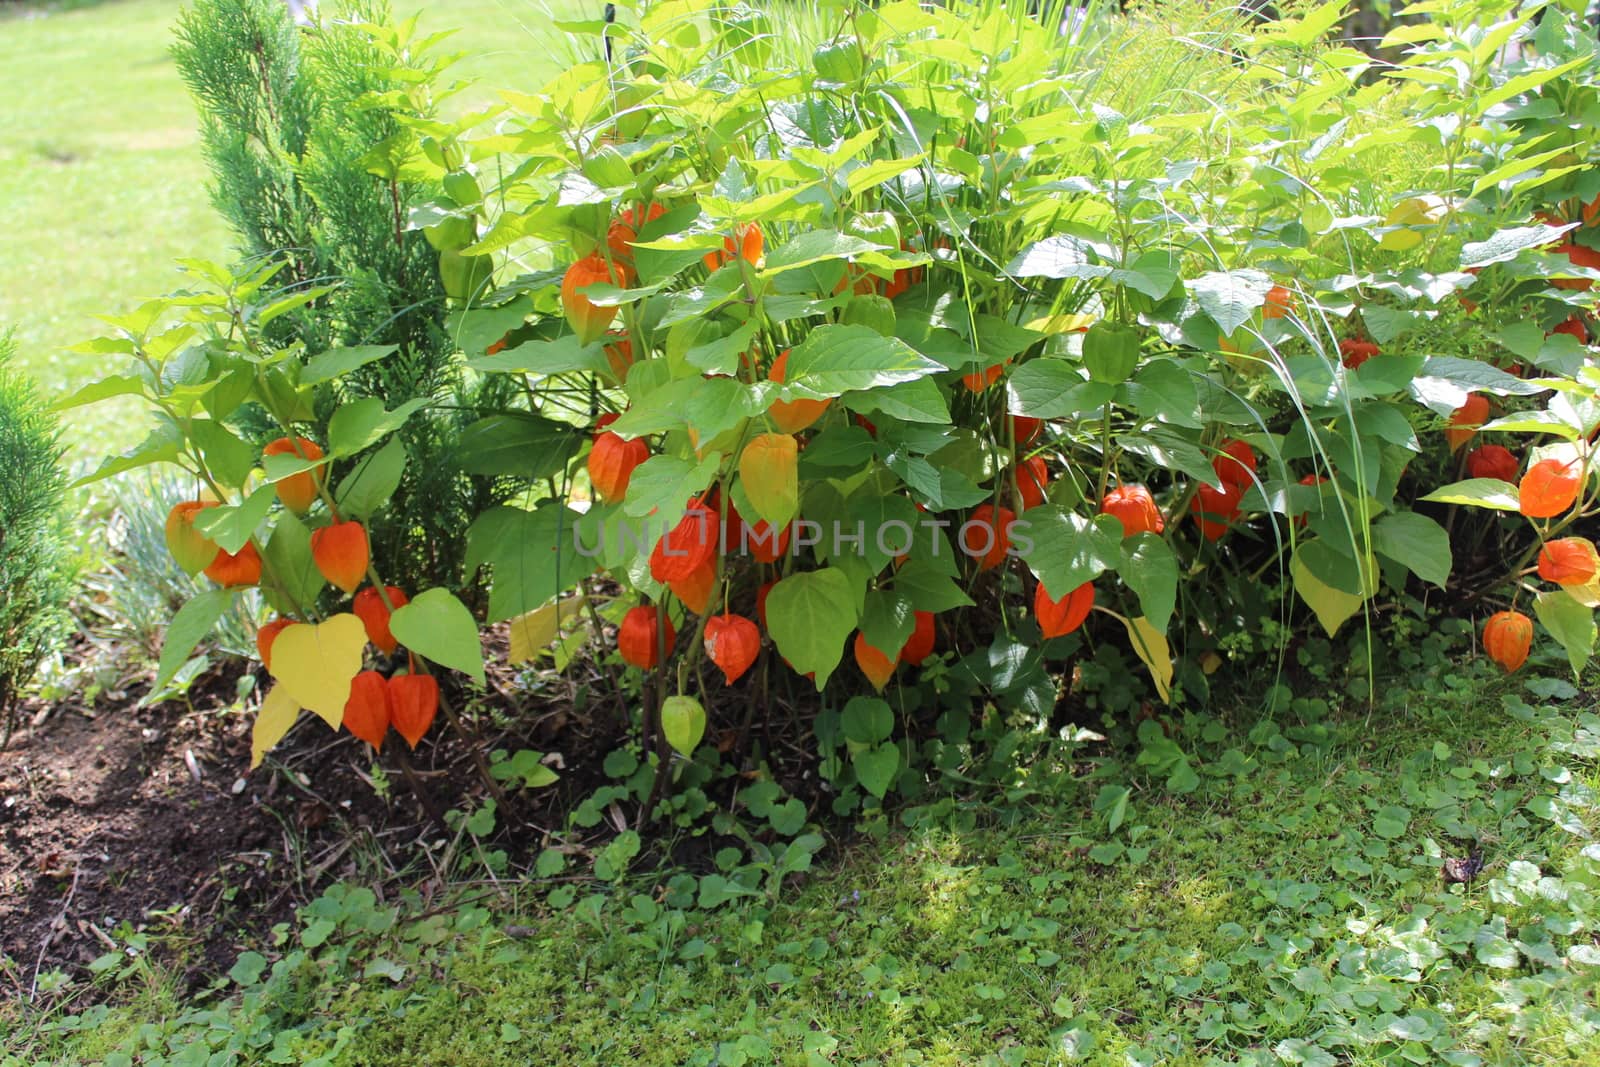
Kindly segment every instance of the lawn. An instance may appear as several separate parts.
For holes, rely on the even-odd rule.
[[[173,21],[182,5],[174,0],[111,0],[62,8],[46,5],[0,14],[0,69],[6,71],[6,92],[0,102],[0,204],[5,204],[8,230],[0,257],[0,328],[15,328],[21,367],[36,377],[47,394],[63,394],[104,372],[100,357],[72,353],[68,347],[96,333],[95,315],[115,312],[177,287],[174,261],[180,257],[228,258],[230,236],[211,206],[195,111],[169,53]],[[453,48],[466,54],[459,73],[497,86],[536,87],[549,50],[550,6],[525,0],[479,1],[421,6],[426,29],[459,29]],[[131,405],[101,405],[80,412],[66,424],[74,462],[87,464],[142,437],[142,415]],[[483,94],[465,97],[456,106],[484,102]]]

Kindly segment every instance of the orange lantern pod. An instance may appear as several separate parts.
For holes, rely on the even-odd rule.
[[[1204,485],[1198,488],[1193,516],[1205,539],[1210,542],[1216,541],[1228,531],[1230,524],[1240,514],[1240,504],[1244,491],[1239,485],[1227,484],[1220,490]]]
[[[1059,600],[1051,599],[1042,581],[1036,587],[1033,610],[1042,635],[1046,640],[1070,634],[1080,628],[1092,610],[1095,595],[1092,581],[1084,583]]]
[[[218,501],[185,501],[174,505],[166,518],[164,532],[167,546],[174,559],[189,576],[201,573],[218,557],[219,548],[212,540],[195,528],[194,519],[203,509],[219,506]]]
[[[1482,445],[1468,453],[1466,460],[1466,469],[1471,478],[1490,478],[1513,483],[1517,481],[1520,462],[1515,455],[1502,445]]]
[[[737,257],[756,267],[761,266],[764,250],[764,235],[758,224],[742,224],[735,227],[733,236],[725,237],[722,249],[709,252],[702,258],[706,268],[713,271]]]
[[[635,361],[631,340],[625,333],[613,332],[607,335],[609,339],[603,350],[609,367],[616,381],[621,383],[626,381],[629,370]]]
[[[747,672],[757,658],[761,642],[760,632],[752,621],[742,616],[731,614],[724,614],[708,618],[704,635],[704,644],[708,658],[724,673],[726,684],[731,685]]]
[[[237,554],[231,554],[219,548],[214,561],[203,570],[206,576],[224,588],[245,587],[259,584],[262,572],[261,558],[253,542],[247,542]]]
[[[393,635],[390,628],[391,608],[384,603],[384,598],[376,587],[370,586],[359,591],[353,600],[353,611],[362,621],[370,642],[386,655],[392,655],[398,646],[397,640]],[[385,586],[384,590],[395,611],[404,606],[410,601],[402,589],[394,586]]]
[[[1268,289],[1262,309],[1262,317],[1267,320],[1280,319],[1288,316],[1295,308],[1296,302],[1294,294],[1284,286],[1276,285]]]
[[[1554,249],[1556,253],[1566,255],[1573,266],[1581,268],[1600,269],[1600,250],[1569,242]],[[1551,286],[1572,291],[1587,291],[1593,286],[1592,279],[1582,278],[1572,279],[1551,279]]]
[[[1547,459],[1532,465],[1519,482],[1519,510],[1526,517],[1538,519],[1552,518],[1565,512],[1576,502],[1581,485],[1581,466],[1576,460],[1565,463],[1555,459]]]
[[[802,398],[790,401],[775,400],[770,404],[767,414],[775,426],[784,433],[796,433],[809,427],[819,419],[831,403],[829,399],[818,400]],[[790,351],[785,349],[773,362],[768,372],[768,380],[782,384],[785,380],[787,364]]]
[[[439,688],[436,678],[425,674],[406,674],[391,677],[387,685],[393,726],[413,750],[428,730],[437,712],[439,701]]]
[[[626,208],[608,227],[606,241],[613,258],[631,262],[634,253],[633,244],[638,240],[638,230],[650,221],[654,221],[665,213],[665,206],[659,203],[652,203],[647,209],[642,205]]]
[[[368,537],[361,523],[353,520],[333,524],[313,531],[311,535],[311,547],[314,564],[325,579],[348,594],[353,592],[362,584],[370,559]]]
[[[1531,646],[1533,631],[1532,621],[1524,614],[1510,609],[1493,614],[1485,624],[1483,631],[1483,644],[1488,655],[1509,673],[1514,672],[1524,664],[1528,657]]]
[[[627,273],[621,265],[607,262],[597,251],[573,263],[565,273],[561,287],[561,299],[566,318],[582,344],[590,344],[600,339],[610,327],[618,312],[617,306],[597,306],[582,291],[593,284],[609,283],[623,289],[627,284]]]
[[[642,437],[628,440],[613,432],[607,431],[596,436],[585,465],[591,482],[602,502],[613,503],[624,499],[633,472],[650,457],[649,446]]]
[[[858,631],[853,644],[854,656],[858,666],[877,691],[881,692],[894,673],[896,663],[878,649],[868,643],[863,633]]]
[[[684,578],[671,581],[667,583],[670,589],[690,611],[698,615],[704,615],[710,603],[716,584],[716,569],[714,558],[702,564]]]
[[[270,670],[271,661],[270,657],[271,647],[279,633],[288,627],[296,624],[296,620],[285,618],[277,618],[261,626],[258,630],[256,641],[258,657],[263,666]]]
[[[1449,427],[1444,432],[1451,451],[1455,451],[1473,437],[1479,428],[1487,421],[1489,414],[1489,403],[1486,397],[1475,393],[1469,395],[1464,403],[1450,416]]]
[[[316,470],[312,469],[295,473],[277,481],[274,486],[277,497],[286,507],[297,514],[304,514],[318,497]],[[325,454],[315,442],[303,437],[294,438],[280,437],[263,447],[263,456],[290,455],[318,461]]]
[[[959,539],[962,549],[968,556],[977,560],[979,571],[989,570],[1003,563],[1010,548],[1010,528],[1016,516],[1010,509],[983,504],[974,509],[968,521],[960,527]]]
[[[1011,423],[1011,429],[1015,445],[1019,447],[1030,445],[1039,435],[1042,430],[1043,423],[1041,419],[1024,416],[1009,416]]]
[[[1547,542],[1542,546],[1538,556],[1537,571],[1541,578],[1559,585],[1588,585],[1600,570],[1600,558],[1594,544],[1586,538],[1568,537]]]
[[[1102,503],[1101,513],[1116,517],[1123,526],[1125,538],[1144,532],[1159,534],[1164,530],[1164,519],[1147,487],[1139,484],[1128,484],[1113,489],[1107,493]]]
[[[619,630],[617,640],[618,651],[626,662],[642,670],[652,670],[660,662],[658,646],[658,610],[655,606],[641,605],[630,610],[625,616]],[[664,647],[669,652],[673,649],[677,636],[670,619],[663,612],[660,617],[664,624]]]
[[[917,667],[934,651],[936,641],[935,619],[933,613],[925,611],[914,611],[915,628],[901,651],[900,660]]]
[[[980,394],[995,383],[1003,373],[1007,362],[1000,362],[978,371],[970,372],[964,375],[962,379],[963,384],[968,391],[975,394]]]
[[[1047,464],[1042,457],[1033,457],[1024,461],[1017,470],[1015,475],[1018,490],[1024,510],[1040,505],[1045,501],[1049,475]]]
[[[1238,488],[1241,494],[1253,484],[1258,470],[1257,458],[1250,445],[1241,440],[1229,439],[1220,446],[1220,453],[1212,461],[1212,468],[1224,485]]]
[[[1339,348],[1341,355],[1341,361],[1346,368],[1354,370],[1370,359],[1380,354],[1380,348],[1375,342],[1353,338],[1348,338],[1339,341]]]
[[[1589,340],[1589,332],[1582,318],[1576,314],[1572,314],[1569,318],[1552,328],[1547,336],[1552,336],[1556,334],[1564,334],[1572,337],[1582,345],[1587,345]]]
[[[378,671],[367,670],[359,673],[352,679],[350,695],[343,713],[343,726],[354,736],[367,743],[376,751],[381,750],[382,741],[393,719],[390,685]],[[426,729],[425,725],[417,735],[418,740]],[[414,749],[416,741],[410,741]]]
[[[653,550],[650,559],[651,575],[657,582],[667,583],[686,579],[698,569],[714,558],[720,538],[720,524],[716,513],[696,499],[691,501],[683,517],[675,527],[662,536]]]
[[[750,530],[740,547],[748,547],[750,555],[760,563],[775,564],[788,550],[793,525],[789,524],[774,533],[769,523],[765,520],[759,520]]]

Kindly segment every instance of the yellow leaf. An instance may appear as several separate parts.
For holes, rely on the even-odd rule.
[[[754,437],[741,453],[739,471],[744,493],[759,516],[776,529],[786,526],[798,512],[797,440],[790,434],[766,433]]]
[[[1600,575],[1585,585],[1567,585],[1561,587],[1564,591],[1581,604],[1590,608],[1600,607]]]
[[[586,600],[581,595],[549,603],[533,611],[510,620],[508,664],[518,664],[536,659],[556,640],[562,624],[575,617]]]
[[[1024,324],[1026,328],[1035,332],[1047,334],[1056,334],[1072,332],[1085,329],[1096,321],[1098,316],[1078,313],[1057,315],[1037,318]]]
[[[1312,610],[1329,636],[1333,636],[1342,623],[1359,611],[1365,598],[1329,586],[1313,575],[1297,554],[1291,561],[1291,573],[1296,591]]]
[[[1174,667],[1165,633],[1155,629],[1144,616],[1123,620],[1128,632],[1133,649],[1149,670],[1162,702],[1171,702],[1171,684],[1174,674]]]
[[[351,681],[362,668],[363,652],[367,642],[365,627],[356,614],[345,613],[332,616],[320,624],[296,624],[281,631],[273,643],[270,673],[286,694],[300,706],[317,714],[334,729],[339,729],[351,689]]]
[[[276,745],[293,725],[298,717],[301,708],[286,692],[282,686],[276,686],[265,697],[252,728],[251,770],[259,766],[266,752]]]

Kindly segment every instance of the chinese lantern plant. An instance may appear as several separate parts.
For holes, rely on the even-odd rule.
[[[483,680],[476,621],[447,589],[407,592],[378,582],[381,561],[372,558],[365,522],[386,505],[402,474],[406,454],[393,435],[423,403],[414,400],[390,412],[375,398],[334,405],[325,423],[314,418],[314,394],[335,390],[342,374],[395,354],[392,346],[335,349],[309,356],[295,348],[275,349],[259,331],[276,316],[312,301],[326,289],[274,294],[267,287],[277,267],[269,263],[235,276],[210,264],[189,265],[193,292],[147,304],[131,315],[108,319],[116,332],[91,346],[127,358],[131,371],[79,391],[66,405],[130,394],[151,406],[159,427],[144,445],[103,465],[87,482],[155,462],[177,466],[198,489],[196,498],[173,507],[164,531],[175,561],[190,574],[201,573],[216,585],[180,606],[167,629],[153,689],[160,691],[245,588],[257,588],[276,615],[259,630],[258,654],[273,683],[254,725],[253,762],[258,763],[306,709],[338,729],[353,698],[361,737],[377,746],[384,709],[414,746],[440,705],[428,665],[459,670]],[[244,437],[233,421],[248,404],[267,414],[283,431],[259,445]],[[379,701],[368,668],[376,652],[390,658],[386,687],[408,694],[404,700]],[[407,668],[392,660],[402,644],[412,657]]]

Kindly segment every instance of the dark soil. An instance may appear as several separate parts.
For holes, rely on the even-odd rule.
[[[23,706],[21,728],[0,755],[0,996],[30,994],[39,975],[59,968],[77,976],[94,959],[126,944],[129,932],[146,932],[168,958],[181,961],[193,986],[229,968],[239,952],[332,882],[355,876],[382,892],[387,884],[432,889],[440,874],[432,862],[459,837],[430,818],[400,768],[404,744],[392,732],[379,759],[389,799],[375,789],[371,751],[345,733],[333,734],[308,713],[258,770],[249,770],[253,711],[232,710],[243,663],[196,683],[188,699],[140,709],[138,688],[83,706]],[[465,713],[472,727],[485,732],[485,748],[554,750],[558,733],[567,759],[595,768],[614,738],[609,715],[573,719],[568,701],[550,693],[548,713],[529,706],[547,703],[507,686],[508,677],[491,678],[493,713],[477,708]],[[435,811],[471,810],[488,795],[468,747],[447,729],[442,718],[408,761]],[[530,827],[560,825],[559,813],[597,784],[569,768],[558,787],[503,800],[499,847],[517,864],[526,862],[547,842]],[[518,738],[493,724],[516,720]]]

